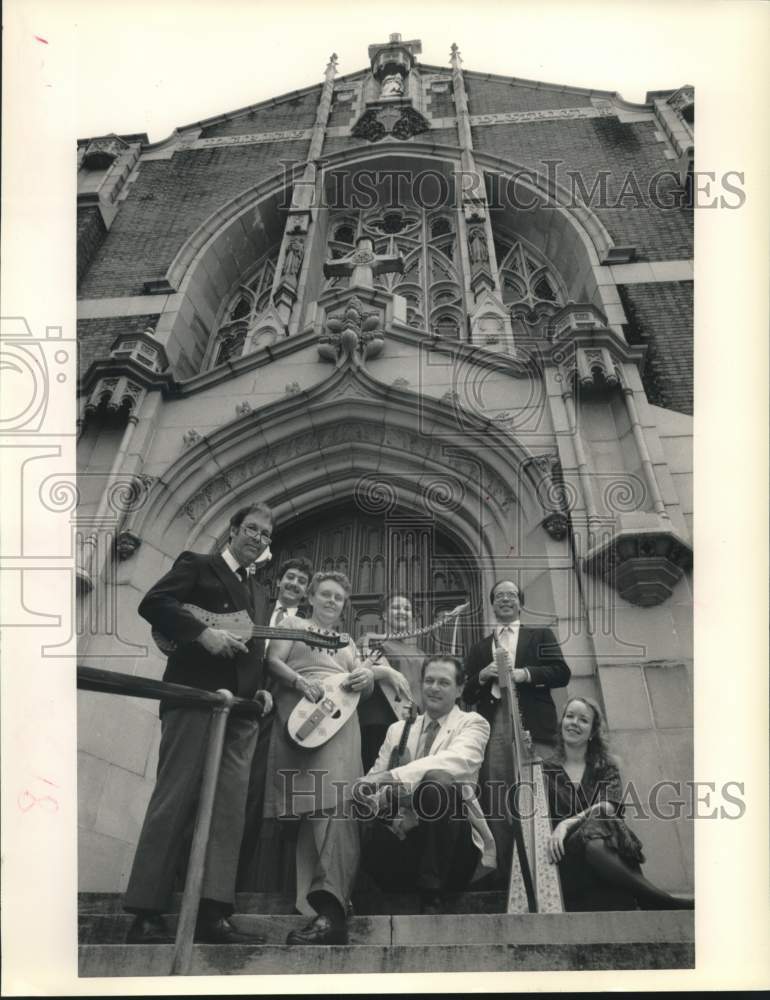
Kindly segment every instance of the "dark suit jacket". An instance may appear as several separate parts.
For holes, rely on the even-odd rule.
[[[195,640],[206,627],[181,605],[189,602],[212,612],[225,613],[247,610],[256,624],[263,625],[269,620],[267,591],[256,575],[249,577],[248,585],[244,585],[227,565],[220,554],[204,555],[186,551],[179,556],[170,571],[149,590],[139,605],[139,613],[164,635],[181,645],[169,656],[163,680],[213,691],[224,687],[240,697],[251,698],[263,685],[264,639],[249,640],[249,654],[239,654],[231,659],[211,655]],[[161,713],[166,706],[161,702]]]
[[[571,675],[551,629],[520,625],[514,668],[528,668],[532,679],[531,683],[516,684],[516,689],[524,724],[534,740],[554,743],[557,731],[556,709],[549,689],[567,686]],[[467,680],[463,692],[463,700],[490,722],[500,702],[491,695],[491,684],[479,683],[478,676],[481,670],[493,660],[493,636],[489,635],[472,647],[465,660]]]

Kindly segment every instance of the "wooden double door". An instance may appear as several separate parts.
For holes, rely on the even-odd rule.
[[[352,595],[341,626],[357,640],[365,633],[383,629],[380,605],[383,594],[397,590],[412,596],[417,627],[429,624],[441,613],[466,602],[474,609],[479,608],[477,574],[474,562],[433,520],[407,514],[367,515],[351,505],[306,517],[282,527],[276,533],[272,544],[274,576],[285,559],[305,556],[317,571],[337,571],[345,574],[352,583]],[[448,650],[455,635],[453,625],[445,625],[434,631],[430,647]],[[457,637],[460,651],[477,637],[472,614],[463,618]]]

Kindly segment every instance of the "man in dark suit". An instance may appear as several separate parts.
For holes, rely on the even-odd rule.
[[[283,861],[286,838],[276,821],[262,821],[268,755],[273,715],[260,724],[259,737],[252,761],[237,879],[238,891],[280,891],[285,877],[285,865]],[[278,571],[277,597],[272,607],[268,609],[270,627],[279,627],[286,616],[308,617],[305,601],[308,586],[313,575],[312,563],[304,556],[284,561]],[[270,643],[269,638],[265,643],[265,655]],[[265,683],[270,687],[269,674]]]
[[[183,604],[192,604],[217,614],[246,610],[256,625],[265,625],[268,617],[268,591],[247,568],[268,561],[273,516],[266,505],[258,503],[238,510],[231,519],[229,541],[221,554],[181,553],[169,572],[148,591],[138,610],[154,627],[179,645],[169,657],[163,680],[212,691],[225,688],[242,698],[253,698],[263,687],[263,641],[251,639],[247,644],[227,630],[205,626]],[[161,734],[156,786],[147,809],[123,906],[136,915],[128,937],[129,943],[159,943],[171,940],[161,916],[168,908],[174,883],[186,844],[185,833],[195,812],[204,763],[210,718],[209,709],[175,706],[160,702]],[[260,726],[254,718],[233,715],[228,721],[206,859],[195,940],[211,943],[261,943],[261,939],[239,933],[227,919],[234,910],[235,881],[251,762]],[[269,712],[272,700],[267,692],[261,692]]]
[[[567,686],[570,672],[551,629],[520,624],[520,611],[525,597],[515,582],[503,579],[497,582],[491,590],[490,600],[497,624],[493,633],[471,647],[466,660],[467,681],[463,691],[463,701],[471,706],[490,723],[491,733],[480,775],[482,803],[495,839],[499,873],[503,878],[512,853],[512,829],[505,816],[504,787],[510,780],[510,748],[507,744],[500,710],[501,698],[495,652],[499,647],[507,651],[523,723],[532,738],[534,751],[542,757],[551,756],[556,743],[558,722],[550,689]]]

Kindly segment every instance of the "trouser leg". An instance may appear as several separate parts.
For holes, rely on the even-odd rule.
[[[297,845],[297,900],[299,909],[306,911],[305,902],[313,908],[313,893],[324,892],[333,896],[345,911],[358,870],[360,855],[360,845],[358,825],[355,818],[336,816],[304,816],[300,822]]]
[[[386,823],[377,819],[371,819],[364,824],[362,830],[362,864],[366,871],[382,891],[412,890],[415,886],[418,872],[419,852],[414,830],[404,839],[397,837]]]
[[[244,824],[246,803],[252,758],[257,741],[259,725],[254,719],[236,716],[229,719],[224,742],[205,865],[201,896],[206,899],[216,901],[225,915],[233,912],[237,869]]]
[[[179,708],[168,710],[163,714],[156,784],[149,803],[137,846],[124,902],[126,910],[168,911],[176,872],[182,859],[181,854],[185,847],[185,829],[198,797],[210,721],[210,712]]]
[[[418,889],[444,891],[451,886],[459,887],[472,876],[475,847],[472,840],[472,829],[464,811],[460,786],[455,784],[451,776],[439,771],[429,771],[415,791],[413,804],[420,821],[417,829],[413,832],[416,838],[419,857],[416,885]]]
[[[255,889],[259,873],[259,849],[262,842],[264,829],[263,812],[267,774],[267,764],[273,720],[272,715],[259,722],[259,733],[251,764],[245,811],[244,828],[240,851],[237,881],[237,888],[246,891]]]

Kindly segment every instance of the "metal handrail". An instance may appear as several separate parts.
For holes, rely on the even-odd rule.
[[[262,717],[266,703],[260,695],[253,700],[237,698],[228,690],[222,689],[214,692],[86,666],[77,666],[77,687],[81,690],[160,700],[175,706],[198,706],[210,708],[212,714],[199,799],[191,848],[178,920],[171,971],[172,975],[188,975],[191,963],[193,940],[203,880],[204,868],[227,721],[231,713]]]

